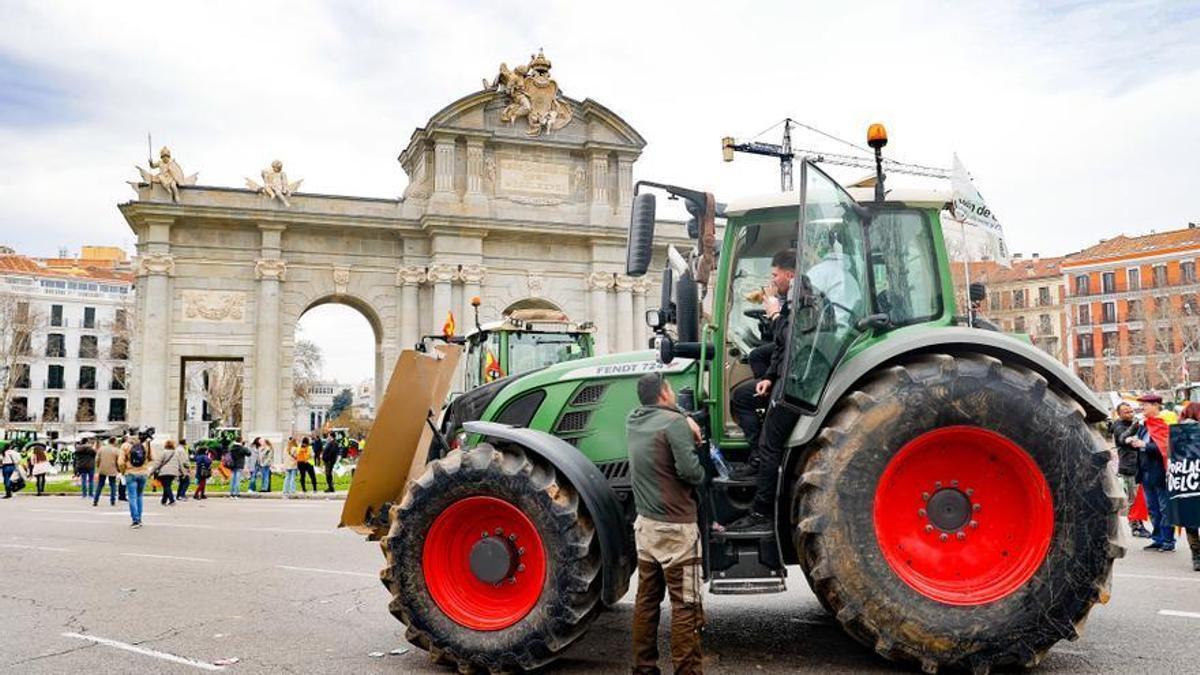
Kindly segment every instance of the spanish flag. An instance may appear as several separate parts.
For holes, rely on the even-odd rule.
[[[452,311],[450,311],[442,328],[444,337],[449,338],[455,334],[456,325],[454,316]]]
[[[484,368],[484,383],[491,382],[505,377],[505,374],[498,361],[494,353],[489,349],[486,353],[486,358]]]

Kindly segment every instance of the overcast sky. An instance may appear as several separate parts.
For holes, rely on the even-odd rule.
[[[1200,217],[1195,195],[1200,145],[1200,2],[899,3],[757,2],[314,3],[234,2],[174,3],[0,2],[0,242],[37,256],[86,243],[132,245],[133,239],[115,206],[132,198],[133,164],[145,164],[147,131],[204,184],[238,186],[276,157],[308,192],[397,197],[406,183],[396,158],[412,132],[443,106],[473,91],[505,61],[512,67],[543,46],[564,94],[580,100],[591,97],[621,115],[649,141],[635,176],[713,189],[721,199],[776,189],[778,165],[766,158],[742,157],[730,165],[720,162],[719,140],[726,135],[748,138],[787,116],[859,143],[869,122],[884,121],[893,139],[886,152],[896,159],[947,167],[957,151],[1005,228],[1012,252],[1068,253],[1106,237],[1182,227]],[[796,145],[833,149],[829,142],[801,132]]]

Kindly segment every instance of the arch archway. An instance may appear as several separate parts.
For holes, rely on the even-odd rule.
[[[358,396],[360,387],[367,376],[339,376],[333,366],[337,361],[344,361],[346,351],[356,356],[364,351],[362,322],[369,328],[369,339],[374,348],[369,377],[373,380],[373,387],[370,391],[374,404],[378,404],[386,365],[384,320],[370,303],[353,296],[331,294],[321,296],[307,303],[296,315],[291,346],[292,360],[292,380],[289,425],[294,433],[304,433],[321,427],[327,420],[325,414],[333,397],[344,388],[350,388]],[[307,381],[295,379],[302,375],[296,365],[303,357],[299,345],[302,340],[318,343],[324,365],[328,367],[323,377],[312,378]],[[310,399],[306,394],[306,387],[316,387]],[[331,381],[336,381],[337,387],[325,392]],[[329,322],[336,322],[334,332],[329,331]],[[337,312],[335,307],[342,308],[347,311]],[[308,330],[302,333],[306,323]]]
[[[515,311],[526,310],[544,310],[558,312],[566,316],[566,314],[559,305],[544,298],[538,297],[529,297],[511,303],[501,311],[502,316],[508,315]]]

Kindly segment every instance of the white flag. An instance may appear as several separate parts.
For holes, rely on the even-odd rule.
[[[1009,262],[1009,254],[1002,228],[994,213],[989,209],[971,179],[969,174],[956,153],[953,158],[953,169],[951,177],[954,201],[953,205],[955,217],[966,226],[978,228],[987,234],[989,245],[987,254],[989,258],[1007,266]]]

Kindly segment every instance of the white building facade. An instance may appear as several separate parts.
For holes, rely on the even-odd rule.
[[[0,366],[9,380],[2,412],[5,428],[38,431],[44,438],[72,440],[81,435],[124,429],[129,419],[130,340],[134,329],[133,276],[115,265],[105,269],[52,264],[17,255],[0,255],[0,303],[6,316],[0,320],[11,321],[17,328],[5,331],[4,362]]]

